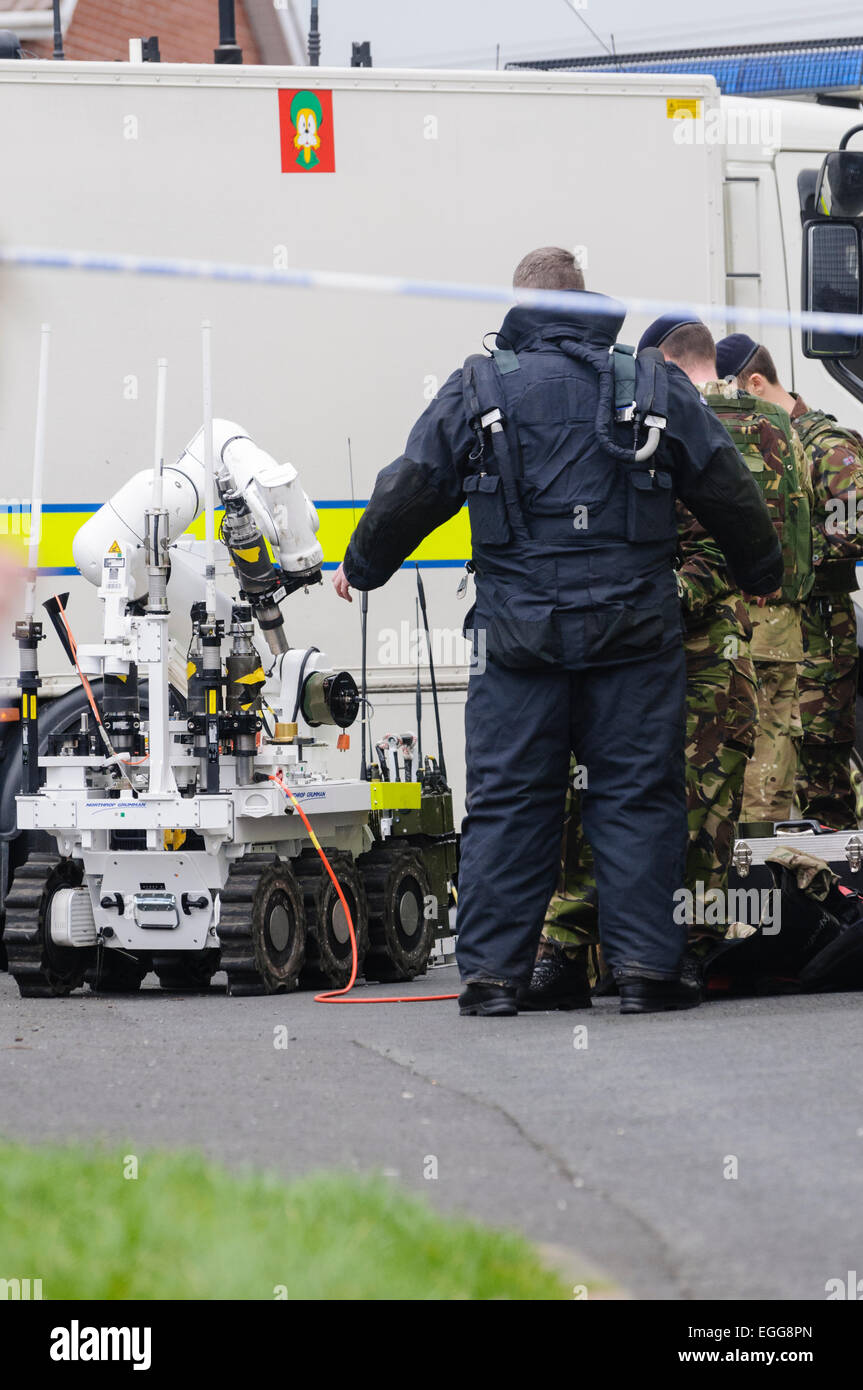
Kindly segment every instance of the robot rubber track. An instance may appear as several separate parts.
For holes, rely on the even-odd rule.
[[[231,865],[226,883],[220,894],[219,934],[221,945],[220,969],[227,973],[229,996],[261,995],[294,988],[305,960],[306,925],[302,891],[287,861],[280,860],[275,853],[247,853]]]
[[[5,902],[6,920],[4,938],[8,959],[8,970],[17,983],[21,997],[53,997],[67,995],[83,983],[85,970],[91,961],[91,951],[58,947],[50,941],[50,906],[53,895],[59,888],[79,886],[82,879],[82,866],[76,861],[62,858],[54,852],[33,852],[16,870],[13,884]]]

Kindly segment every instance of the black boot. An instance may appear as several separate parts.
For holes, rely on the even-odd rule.
[[[606,970],[601,976],[595,985],[592,992],[593,996],[598,998],[603,997],[618,997],[619,993],[618,984],[611,970]]]
[[[705,951],[699,943],[699,947],[688,946],[684,953],[681,964],[681,981],[684,985],[697,987],[701,997],[703,997],[703,968],[702,963]]]
[[[564,948],[552,942],[544,941],[534,968],[530,985],[518,994],[518,1008],[523,1011],[565,1011],[591,1007],[590,987],[587,972],[587,949],[581,949],[577,956],[568,955]]]
[[[471,983],[466,986],[459,998],[459,1013],[464,1016],[513,1016],[518,1013],[517,990],[513,987],[481,983]]]
[[[620,1014],[650,1013],[694,1008],[701,1003],[701,988],[693,982],[684,980],[656,980],[643,977],[625,977],[618,980],[621,1003]]]

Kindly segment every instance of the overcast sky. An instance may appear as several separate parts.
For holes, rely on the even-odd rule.
[[[863,30],[863,8],[858,0],[786,0],[711,0],[589,0],[576,11],[567,0],[319,0],[323,64],[343,65],[349,62],[351,40],[371,40],[374,66],[495,66],[497,45],[501,48],[501,63],[517,59],[589,55],[605,51],[603,45],[630,52],[660,48],[696,47],[711,43],[748,43],[768,38],[797,39],[860,35]],[[295,0],[297,12],[307,28],[310,0]],[[596,32],[601,43],[591,36],[582,19]]]

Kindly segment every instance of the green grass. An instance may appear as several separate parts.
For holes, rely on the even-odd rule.
[[[138,1179],[124,1179],[122,1154],[71,1148],[34,1148],[0,1142],[0,1278],[41,1278],[44,1299],[274,1299],[276,1286],[286,1286],[288,1299],[565,1299],[570,1294],[520,1237],[437,1216],[424,1202],[405,1194],[388,1181],[327,1173],[286,1184],[275,1176],[254,1174],[235,1176],[191,1153],[139,1155]]]

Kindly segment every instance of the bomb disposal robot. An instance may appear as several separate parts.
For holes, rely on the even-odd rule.
[[[351,674],[332,669],[321,651],[289,648],[281,606],[290,593],[321,581],[317,514],[290,464],[279,465],[236,423],[214,420],[210,455],[202,428],[173,466],[141,471],[78,531],[73,548],[77,567],[98,589],[104,616],[102,642],[77,646],[61,598],[45,605],[87,692],[90,713],[47,740],[47,754],[39,757],[36,652],[42,626],[30,617],[17,625],[25,750],[23,794],[18,798],[18,827],[54,838],[57,853],[33,853],[18,869],[6,903],[5,941],[9,966],[22,995],[63,995],[87,981],[93,989],[134,991],[151,967],[167,989],[206,988],[217,969],[226,970],[231,995],[266,993],[304,983],[340,988],[350,978],[351,950],[345,912],[282,781],[310,818],[352,911],[361,971],[374,980],[408,979],[425,969],[435,937],[445,932],[447,886],[456,864],[450,793],[429,759],[408,781],[374,780],[363,765],[359,780],[329,775],[322,727],[338,728],[341,748],[361,705]],[[216,492],[225,511],[218,537],[219,555],[229,557],[236,593],[233,602],[216,587],[213,540],[206,552],[184,532]],[[187,652],[187,696],[169,678],[170,648]]]

